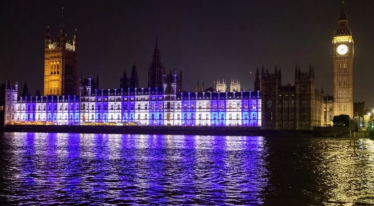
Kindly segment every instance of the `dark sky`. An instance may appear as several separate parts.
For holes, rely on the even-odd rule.
[[[50,26],[53,40],[62,24],[60,7],[64,7],[64,23],[70,40],[72,40],[74,29],[78,28],[79,38],[79,70],[85,76],[99,74],[102,88],[119,87],[119,79],[125,69],[130,73],[133,62],[137,65],[141,86],[147,86],[147,71],[152,59],[156,35],[158,34],[162,63],[167,70],[183,70],[183,86],[185,90],[195,90],[196,81],[204,81],[206,86],[211,86],[216,78],[223,79],[239,78],[244,90],[253,89],[254,73],[257,66],[263,65],[273,71],[276,64],[282,68],[283,84],[294,83],[294,68],[298,63],[305,72],[311,63],[315,67],[317,88],[323,87],[325,92],[332,94],[332,48],[331,43],[341,9],[341,0],[225,0],[161,0],[75,1],[30,1],[0,0],[0,82],[6,79],[19,80],[21,87],[26,80],[33,95],[37,89],[43,90],[44,48],[45,27]],[[346,0],[346,9],[355,42],[354,83],[354,101],[365,101],[369,107],[374,105],[374,98],[371,90],[374,86],[373,47],[374,49],[374,0]]]

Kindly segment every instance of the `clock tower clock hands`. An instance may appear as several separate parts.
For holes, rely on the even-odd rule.
[[[337,49],[338,54],[343,55],[345,55],[348,51],[348,47],[344,44],[342,44],[338,46]]]

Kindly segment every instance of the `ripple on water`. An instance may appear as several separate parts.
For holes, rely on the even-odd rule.
[[[355,147],[350,146],[350,141],[346,139],[310,138],[275,138],[253,137],[142,135],[71,134],[5,133],[1,133],[0,156],[0,203],[15,204],[37,204],[42,202],[46,204],[127,204],[131,203],[140,204],[224,204],[277,205],[284,203],[303,205],[318,204],[374,204],[374,176],[373,172],[374,146],[373,141],[365,139],[357,141]]]

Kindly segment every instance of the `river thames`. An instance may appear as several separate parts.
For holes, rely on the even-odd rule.
[[[0,133],[0,201],[1,205],[16,204],[54,204],[58,205],[75,204],[128,204],[217,205],[237,204],[260,205],[358,205],[374,204],[374,141],[367,139],[358,139],[355,145],[349,139],[280,137],[234,136],[133,135],[26,133]]]

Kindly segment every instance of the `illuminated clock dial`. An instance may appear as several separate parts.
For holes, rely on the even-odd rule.
[[[348,51],[348,47],[346,45],[342,44],[338,46],[337,49],[338,54],[343,55],[347,53]]]

